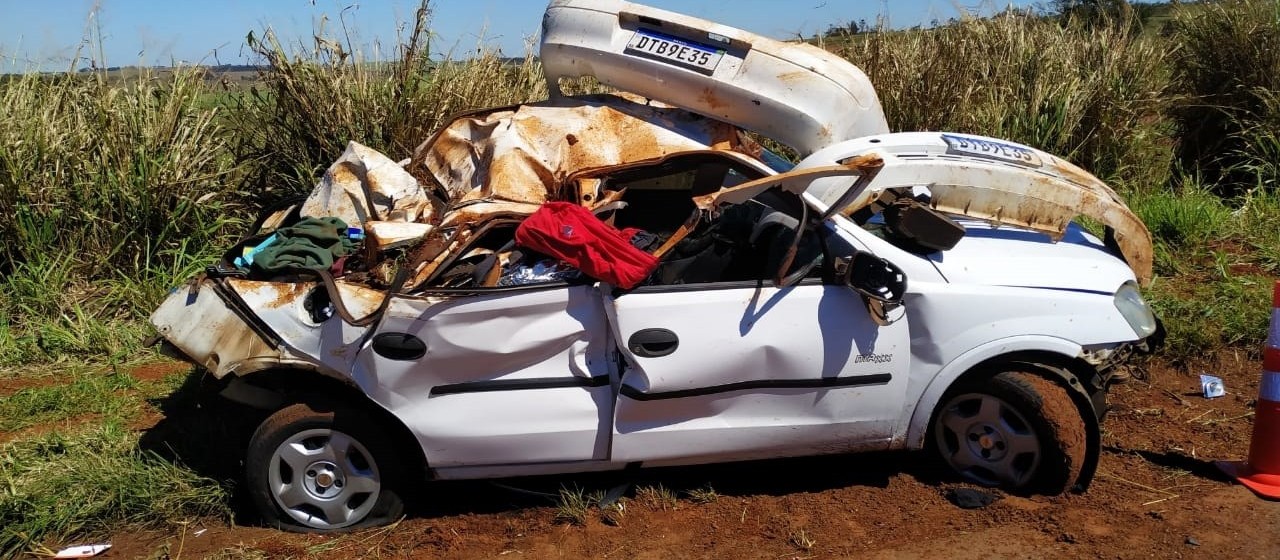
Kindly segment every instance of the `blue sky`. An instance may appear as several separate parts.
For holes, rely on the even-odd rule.
[[[341,32],[340,15],[366,50],[376,43],[392,45],[400,22],[411,22],[417,2],[400,0],[199,0],[0,0],[0,72],[66,69],[93,22],[90,17],[97,5],[96,24],[101,29],[106,65],[166,65],[173,61],[240,63],[253,62],[242,46],[247,32],[271,28],[290,41],[311,37],[314,26],[327,16],[329,28]],[[883,12],[895,28],[955,17],[961,8],[972,13],[986,13],[1009,4],[1008,0],[975,4],[973,0],[647,0],[647,4],[716,21],[783,40],[824,30],[832,23],[864,19],[871,23]],[[544,0],[433,0],[432,28],[437,36],[432,51],[460,55],[481,45],[500,49],[509,56],[523,55],[526,39],[536,34],[545,5]],[[1027,6],[1030,0],[1012,0],[1013,5]],[[92,44],[86,44],[83,57]]]

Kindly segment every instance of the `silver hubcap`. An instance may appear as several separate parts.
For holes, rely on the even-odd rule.
[[[939,414],[934,432],[941,454],[951,467],[968,479],[989,486],[1021,487],[1031,481],[1041,459],[1041,446],[1034,430],[1024,417],[1004,401],[994,396],[981,394],[964,394],[954,398],[945,405]]]
[[[279,445],[271,457],[269,477],[270,490],[275,501],[292,519],[305,526],[320,529],[340,528],[357,523],[366,517],[377,501],[381,485],[377,466],[368,450],[359,442],[338,430],[312,429],[297,433]]]

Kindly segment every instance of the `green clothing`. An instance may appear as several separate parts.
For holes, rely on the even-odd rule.
[[[351,254],[355,248],[355,243],[348,237],[347,224],[337,217],[320,218],[305,218],[294,225],[276,230],[277,241],[255,253],[252,266],[255,271],[266,274],[280,274],[301,268],[317,270],[328,270],[338,258]]]

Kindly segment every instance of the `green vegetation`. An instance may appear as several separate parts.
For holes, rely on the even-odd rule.
[[[309,191],[317,177],[351,139],[403,158],[449,116],[464,110],[545,98],[539,63],[532,56],[513,63],[486,52],[464,60],[433,60],[423,9],[388,62],[371,62],[321,31],[313,45],[283,45],[271,34],[249,36],[248,45],[265,64],[257,78],[226,86],[197,69],[158,73],[145,69],[117,78],[98,71],[59,75],[27,75],[0,79],[0,216],[0,359],[0,377],[28,377],[36,364],[117,363],[140,353],[146,317],[168,290],[198,272],[239,234],[261,204]],[[1146,291],[1171,332],[1164,358],[1182,362],[1232,346],[1256,353],[1266,330],[1270,286],[1280,269],[1280,41],[1280,5],[1271,0],[1235,0],[1131,9],[1110,1],[1061,3],[1071,17],[1047,17],[1009,12],[990,19],[966,19],[923,30],[869,32],[865,24],[845,28],[858,34],[828,33],[824,45],[854,61],[872,77],[894,130],[951,130],[1009,138],[1063,155],[1115,185],[1156,236],[1156,279]],[[226,515],[227,503],[219,485],[137,447],[137,437],[123,426],[146,406],[143,399],[172,392],[175,382],[138,382],[126,375],[75,372],[52,384],[0,394],[0,435],[17,438],[0,445],[0,557],[68,536],[105,532],[109,524],[170,521],[208,514]],[[601,498],[576,489],[561,491],[556,517],[581,524]],[[86,415],[98,416],[105,425],[90,429],[29,429]],[[661,509],[678,505],[674,492],[653,486],[636,494]],[[710,489],[687,492],[693,502],[711,502],[718,496]],[[801,530],[793,542],[806,551],[813,543]]]
[[[684,493],[692,502],[699,504],[707,504],[717,501],[721,496],[710,484],[705,486],[685,491]]]
[[[0,556],[11,557],[37,543],[74,535],[110,534],[125,523],[147,526],[158,526],[193,517],[228,514],[225,492],[216,482],[199,477],[187,469],[137,448],[137,435],[114,421],[69,435],[51,434],[7,444],[0,448]]]
[[[572,488],[562,487],[555,505],[555,520],[577,525],[582,525],[600,505],[604,497],[604,491],[597,491],[589,492],[582,488],[576,486]]]
[[[959,22],[927,31],[866,33],[832,48],[864,69],[875,85],[893,130],[942,130],[980,134],[1018,141],[1065,157],[1107,180],[1150,187],[1163,183],[1168,175],[1171,155],[1166,147],[1168,125],[1160,117],[1167,80],[1166,47],[1159,37],[1131,34],[1125,26],[1081,26],[1018,13],[1008,13],[994,18]]]

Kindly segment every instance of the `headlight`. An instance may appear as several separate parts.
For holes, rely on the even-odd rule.
[[[1147,338],[1157,331],[1157,322],[1153,312],[1142,296],[1135,283],[1129,282],[1121,286],[1114,296],[1114,303],[1117,309],[1140,338]]]

